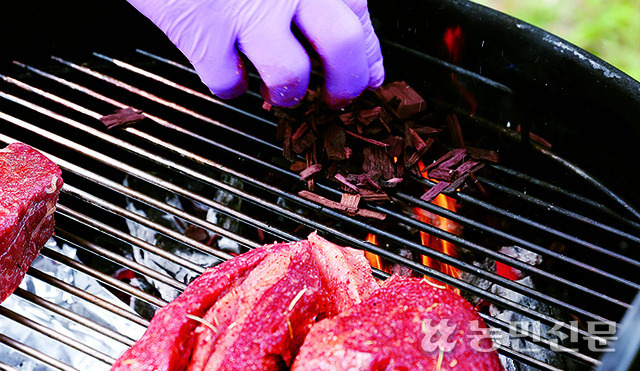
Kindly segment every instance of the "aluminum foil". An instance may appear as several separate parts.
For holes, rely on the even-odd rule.
[[[124,344],[104,336],[75,322],[64,318],[14,295],[12,295],[0,305],[24,316],[99,351],[116,358],[128,347]],[[20,285],[21,288],[110,329],[136,339],[142,336],[145,328],[120,317],[108,311],[40,281],[27,276]],[[110,365],[41,334],[0,315],[0,333],[38,350],[79,370],[110,370]],[[65,265],[40,255],[31,266],[96,296],[128,310],[132,310],[104,288],[96,280],[74,270]],[[47,370],[54,369],[0,343],[0,360],[7,365],[23,370]],[[61,246],[52,238],[45,247],[59,252],[77,261],[76,249],[65,244]]]

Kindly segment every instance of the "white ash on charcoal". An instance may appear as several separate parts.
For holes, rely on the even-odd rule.
[[[180,233],[194,240],[208,245],[215,249],[229,253],[236,254],[243,252],[237,242],[187,222],[179,218],[143,204],[128,199],[126,208],[133,212]],[[126,220],[130,234],[160,248],[203,267],[210,267],[218,264],[222,261],[214,256],[192,249],[134,221]],[[180,197],[172,193],[158,191],[157,189],[145,188],[145,193],[155,196],[169,205],[235,233],[242,233],[242,227],[238,221],[200,203]],[[131,246],[131,251],[128,255],[138,262],[157,271],[165,272],[172,277],[181,282],[187,284],[197,277],[198,273],[135,246]],[[168,285],[151,278],[140,276],[139,280],[142,289],[148,291],[144,284],[148,282],[160,295],[164,300],[171,301],[179,294],[178,290]],[[217,190],[213,196],[213,200],[232,209],[237,210],[242,207],[242,200],[222,190]],[[220,180],[237,188],[242,188],[242,183],[238,179],[222,175]],[[126,178],[123,183],[135,189],[145,186],[133,178]],[[139,310],[147,304],[133,298],[132,306]]]
[[[145,328],[73,295],[27,275],[18,287],[51,303],[72,311],[91,321],[118,333],[127,335],[137,340],[144,333]],[[101,336],[96,332],[78,323],[54,314],[50,311],[21,298],[16,294],[9,296],[1,306],[39,323],[45,323],[59,333],[115,358],[129,347],[107,336]],[[108,371],[111,367],[91,356],[69,347],[25,326],[18,325],[12,320],[0,315],[0,333],[38,350],[78,370]],[[44,273],[74,286],[81,290],[111,303],[127,311],[134,311],[121,301],[96,280],[45,256],[40,254],[31,266]],[[26,371],[36,371],[51,370],[48,366],[8,347],[0,346],[0,359],[5,365]],[[75,260],[79,260],[76,249],[66,244],[57,244],[54,237],[46,243],[44,248],[53,250]]]
[[[549,340],[553,344],[564,345],[571,348],[570,344],[563,344],[563,340],[557,336],[558,332],[552,327],[502,307],[491,302],[488,306],[489,315],[510,325],[512,329],[505,331],[498,328],[491,328],[491,336],[494,343],[505,346],[551,365],[562,369],[571,370],[575,369],[575,364],[566,361],[566,358],[547,348],[525,338],[518,330],[523,330],[535,337]],[[499,285],[463,271],[460,278],[484,290],[543,314],[562,320],[563,316],[561,312],[547,304]],[[486,258],[483,262],[473,262],[473,264],[487,271],[494,272],[517,283],[532,289],[536,288],[535,281],[521,271],[506,265]],[[499,252],[533,266],[542,264],[542,256],[517,246],[504,246]],[[501,355],[500,359],[506,371],[518,371],[534,369]],[[480,308],[488,303],[482,299],[466,295],[470,302]]]

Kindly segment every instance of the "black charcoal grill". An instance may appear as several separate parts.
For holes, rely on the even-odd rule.
[[[332,241],[373,252],[391,263],[456,287],[475,304],[497,339],[498,349],[509,369],[589,369],[598,366],[604,350],[613,348],[612,336],[640,287],[638,275],[640,236],[639,198],[628,161],[639,139],[640,84],[605,62],[541,30],[473,3],[458,1],[370,1],[370,8],[383,44],[388,80],[405,80],[440,110],[458,115],[465,139],[479,137],[497,146],[502,162],[488,165],[477,177],[483,193],[474,186],[449,194],[461,205],[456,212],[419,199],[435,183],[416,177],[391,192],[392,203],[366,206],[387,216],[385,221],[353,218],[297,196],[304,185],[282,157],[272,115],[261,109],[262,101],[255,92],[225,103],[209,95],[185,60],[150,23],[123,2],[106,9],[70,1],[65,4],[14,4],[13,14],[25,15],[26,20],[7,19],[2,30],[12,32],[7,55],[0,60],[0,145],[22,140],[47,154],[62,167],[65,183],[56,214],[56,244],[44,247],[41,261],[27,272],[31,283],[9,298],[26,309],[0,305],[0,324],[25,330],[19,339],[0,332],[0,350],[30,366],[58,369],[108,368],[121,351],[133,343],[154,312],[208,266],[268,242],[303,238],[314,229]],[[128,128],[106,130],[98,118],[128,105],[144,111],[148,119]],[[410,211],[417,207],[457,223],[464,230],[459,235],[416,219]],[[461,253],[455,258],[422,245],[418,231],[455,244]],[[541,256],[542,263],[533,265],[499,251],[514,245]],[[420,254],[462,270],[462,278],[454,278],[421,263]],[[445,47],[444,34],[459,27],[465,40],[453,57]],[[496,262],[521,270],[533,282],[513,281],[496,273]],[[316,184],[318,193],[336,200],[342,191],[329,181]],[[0,358],[0,370],[20,366]],[[539,136],[552,143],[551,150],[535,140]],[[365,241],[368,234],[378,237],[379,246]],[[51,343],[69,352],[50,351]],[[375,269],[375,274],[383,279],[388,273]],[[257,80],[253,78],[251,90],[257,92]],[[50,297],[64,297],[60,304]]]

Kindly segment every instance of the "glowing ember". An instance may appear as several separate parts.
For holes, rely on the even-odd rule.
[[[367,251],[365,251],[365,256],[368,261],[373,268],[377,268],[378,269],[383,270],[383,268],[382,259],[377,255]],[[377,236],[373,234],[368,234],[366,240],[371,243],[377,246],[378,245]]]
[[[462,228],[459,224],[448,219],[425,210],[415,207],[413,209],[414,217],[421,221],[448,232],[458,235],[461,233]],[[420,233],[421,243],[426,246],[444,253],[453,257],[458,257],[457,249],[454,244],[431,235],[422,231]],[[459,277],[461,271],[454,267],[434,260],[424,255],[422,257],[422,263],[427,266],[453,277]],[[432,203],[452,211],[457,209],[455,200],[443,194],[439,194]],[[419,169],[424,168],[423,163],[419,163]],[[421,173],[426,178],[426,173]]]

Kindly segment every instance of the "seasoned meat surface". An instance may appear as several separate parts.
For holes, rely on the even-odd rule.
[[[502,370],[501,364],[489,338],[489,334],[484,323],[472,306],[455,292],[423,279],[392,276],[381,287],[362,302],[331,318],[324,319],[313,326],[306,338],[293,365],[292,370]]]
[[[111,370],[270,370],[289,367],[311,326],[319,320],[335,315],[347,308],[360,302],[378,287],[362,252],[330,243],[314,233],[305,241],[267,245],[246,253],[208,270],[190,284],[180,296],[156,313],[143,337],[120,357]]]
[[[19,285],[31,264],[35,259],[46,242],[54,234],[54,211],[62,185],[61,170],[51,161],[38,151],[23,143],[13,143],[0,151],[0,302],[4,301]]]

